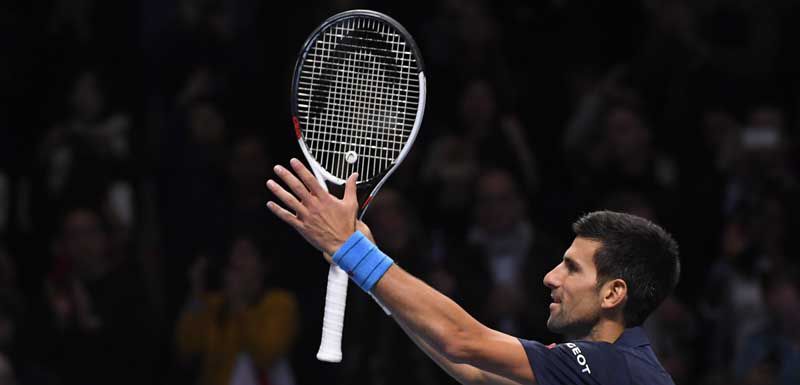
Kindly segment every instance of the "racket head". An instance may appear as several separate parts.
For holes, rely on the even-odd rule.
[[[339,190],[349,175],[358,171],[359,200],[363,213],[371,197],[405,157],[415,138],[424,114],[426,86],[424,66],[418,46],[406,29],[389,16],[371,10],[351,10],[334,15],[321,24],[306,40],[296,62],[292,83],[291,108],[296,136],[302,150],[320,183],[330,182],[332,192]]]

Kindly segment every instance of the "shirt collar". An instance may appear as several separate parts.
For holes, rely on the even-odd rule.
[[[635,327],[631,328],[625,329],[621,336],[613,344],[627,347],[638,347],[650,345],[650,342],[643,328],[641,327]]]

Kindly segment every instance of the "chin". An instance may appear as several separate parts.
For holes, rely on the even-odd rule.
[[[565,329],[566,329],[564,324],[553,317],[552,316],[548,318],[546,325],[548,330],[554,333],[559,334],[564,334]]]
[[[570,339],[580,339],[587,335],[594,325],[594,322],[582,322],[576,321],[568,322],[564,320],[560,320],[551,316],[547,322],[547,326],[548,330],[554,333],[565,336]]]

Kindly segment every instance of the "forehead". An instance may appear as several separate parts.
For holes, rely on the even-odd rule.
[[[594,258],[595,253],[602,245],[601,241],[580,237],[576,237],[565,253],[565,258],[569,257],[569,258],[583,266],[593,268],[595,267]]]

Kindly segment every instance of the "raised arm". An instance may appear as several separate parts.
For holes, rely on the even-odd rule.
[[[415,342],[421,342],[423,350],[434,353],[433,359],[449,373],[460,381],[464,379],[472,382],[466,383],[497,383],[498,376],[523,384],[534,384],[534,376],[527,359],[527,355],[518,339],[491,329],[481,324],[454,302],[418,279],[410,275],[398,266],[394,264],[376,285],[373,294],[391,311],[393,316]]]
[[[461,364],[453,362],[449,360],[424,341],[421,337],[413,332],[401,319],[395,318],[396,322],[415,344],[424,352],[441,368],[460,383],[464,385],[483,385],[487,384],[498,385],[519,385],[519,383],[498,375],[493,374],[468,364]]]
[[[393,317],[393,318],[410,339],[424,352],[441,368],[460,383],[464,385],[519,385],[519,383],[477,368],[471,365],[463,363],[457,363],[450,360],[428,343],[406,324],[402,317]],[[368,226],[359,220],[356,227],[360,231],[370,240],[375,244],[375,240]],[[325,258],[330,261],[331,257],[326,255]]]
[[[434,353],[452,364],[449,368],[464,368],[465,373],[471,371],[465,365],[524,384],[535,384],[534,376],[523,347],[517,338],[490,329],[481,324],[454,302],[396,265],[391,265],[372,289],[372,293],[387,307],[402,326]],[[267,205],[274,214],[292,226],[311,244],[325,253],[333,256],[354,233],[356,224],[355,215],[358,206],[355,195],[355,178],[351,176],[347,182],[344,198],[340,200],[323,191],[316,182],[313,175],[298,161],[293,159],[291,164],[297,176],[279,165],[274,170],[290,189],[292,194],[273,181],[268,181],[267,186],[294,214],[272,202]],[[474,371],[468,378],[478,378]]]

